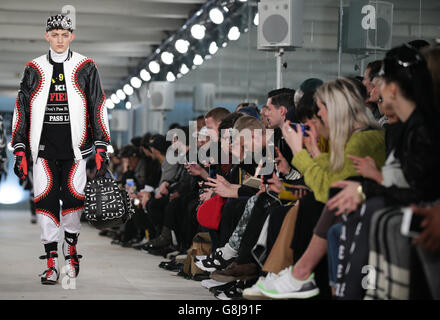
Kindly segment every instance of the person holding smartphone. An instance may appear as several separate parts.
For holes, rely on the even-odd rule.
[[[360,235],[355,243],[362,243],[355,256],[357,262],[353,264],[353,259],[349,259],[344,263],[351,263],[352,272],[341,283],[346,289],[341,297],[362,297],[364,293],[357,280],[355,273],[361,268],[362,264],[368,262],[368,242],[366,238],[369,232],[369,223],[374,212],[383,207],[393,205],[407,205],[414,203],[434,201],[440,197],[440,191],[437,186],[440,178],[438,167],[440,160],[440,135],[438,131],[440,118],[439,113],[434,103],[432,78],[422,55],[414,48],[406,44],[389,50],[383,62],[380,74],[383,79],[381,93],[385,107],[391,107],[402,123],[398,138],[391,154],[399,165],[401,169],[401,179],[406,185],[395,183],[389,186],[380,184],[373,180],[367,179],[361,182],[345,181],[336,182],[333,186],[344,189],[328,202],[329,209],[336,211],[337,216],[345,212],[348,216],[347,223],[347,231],[349,235],[356,232]],[[366,209],[362,216],[362,223],[365,227],[356,231],[357,224],[352,222],[358,220],[361,213],[360,209],[366,198]],[[350,242],[345,246],[351,246]]]
[[[325,203],[328,199],[328,195],[331,183],[353,176],[359,176],[347,155],[354,153],[360,156],[371,156],[381,167],[385,159],[385,151],[384,136],[375,120],[367,110],[356,83],[346,78],[341,78],[334,81],[328,82],[318,88],[315,94],[316,104],[319,109],[317,113],[324,125],[323,133],[329,144],[329,152],[324,152],[313,158],[304,147],[304,136],[298,126],[296,131],[290,127],[289,120],[283,125],[282,130],[285,139],[294,154],[292,163],[304,176],[305,183],[313,191],[309,195],[300,200],[297,222],[295,228],[301,227],[302,239],[296,237],[297,229],[292,242],[292,247],[296,260],[301,258],[307,267],[301,268],[300,260],[286,272],[275,280],[267,281],[261,281],[258,285],[262,293],[273,298],[280,298],[311,297],[319,294],[321,289],[328,287],[328,283],[317,284],[314,277],[313,270],[321,261],[308,253],[326,251],[326,240],[313,236],[313,229],[318,221]],[[298,256],[298,252],[305,252],[302,256]]]
[[[297,180],[301,178],[300,173],[291,165],[292,155],[291,149],[290,149],[282,135],[281,128],[290,115],[291,116],[295,114],[294,109],[295,108],[294,101],[295,90],[286,88],[279,89],[273,90],[268,93],[268,98],[264,109],[264,116],[269,126],[269,128],[274,130],[274,145],[276,152],[276,160],[278,164],[280,173],[285,180]]]

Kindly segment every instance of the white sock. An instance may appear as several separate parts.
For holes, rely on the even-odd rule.
[[[223,254],[223,258],[226,260],[228,260],[232,258],[237,257],[238,254],[237,251],[230,246],[228,242],[223,248],[220,248]]]

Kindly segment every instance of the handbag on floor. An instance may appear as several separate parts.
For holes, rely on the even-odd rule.
[[[187,278],[195,280],[202,280],[202,276],[207,274],[207,278],[210,278],[208,273],[198,268],[195,263],[194,258],[195,256],[208,255],[211,253],[211,241],[210,236],[208,232],[200,232],[193,238],[193,242],[192,246],[188,251],[187,257],[184,264],[183,271]]]
[[[134,213],[134,208],[133,208],[127,192],[119,188],[110,170],[106,170],[110,177],[102,176],[95,176],[95,178],[87,182],[85,189],[84,214],[86,220],[93,226],[98,229],[105,229],[121,225],[128,221]]]

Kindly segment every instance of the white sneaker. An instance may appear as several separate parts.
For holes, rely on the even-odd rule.
[[[219,286],[224,284],[224,282],[217,281],[213,279],[206,279],[201,281],[201,286],[207,289],[211,288],[212,287]]]
[[[177,251],[173,251],[167,254],[166,257],[167,259],[171,260],[176,257],[179,253],[179,251],[175,250]]]
[[[285,271],[286,269],[281,272],[277,278],[271,280],[267,279],[263,281],[258,281],[257,284],[259,288],[264,295],[274,299],[299,299],[310,298],[319,294],[319,290],[314,279],[314,274],[311,274],[307,280],[298,280],[293,277],[291,273],[292,266],[287,269],[288,272]]]
[[[270,299],[262,293],[258,286],[258,281],[263,280],[264,278],[265,277],[260,277],[259,279],[252,287],[248,288],[245,289],[242,294],[244,299],[251,300],[265,300]]]
[[[38,257],[41,259],[47,259],[47,268],[43,273],[39,275],[41,278],[41,283],[47,285],[52,285],[56,284],[59,278],[59,268],[57,251],[51,251],[51,252],[45,255]]]
[[[132,245],[132,249],[133,248],[137,250],[140,250],[142,246],[149,242],[150,241],[146,238],[143,239],[139,242]]]
[[[180,263],[184,264],[187,258],[187,254],[182,254],[184,255],[179,255],[175,257],[176,263]]]
[[[223,257],[223,253],[221,249],[222,248],[217,248],[216,251],[215,251],[208,255],[205,259],[200,259],[202,260],[195,261],[195,265],[200,269],[204,271],[211,272],[218,270],[223,270],[233,262],[235,258],[228,259],[224,259]]]
[[[261,276],[258,280],[252,287],[248,288],[246,288],[243,292],[243,298],[247,299],[248,300],[265,300],[270,299],[270,298],[264,295],[261,291],[258,285],[259,281],[260,282],[264,284],[266,280],[271,281],[277,278],[283,274],[288,270],[286,269],[282,270],[278,274],[270,272],[265,276],[267,277]]]
[[[200,261],[206,259],[207,255],[198,255],[200,256],[195,256],[194,258],[194,262]]]

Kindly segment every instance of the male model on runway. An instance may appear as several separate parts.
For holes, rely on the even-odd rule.
[[[4,176],[5,180],[8,172],[7,167],[6,138],[5,131],[6,131],[4,127],[3,117],[0,113],[0,183],[2,180]]]
[[[59,236],[59,228],[61,223],[65,232],[62,248],[66,264],[66,272],[69,277],[75,278],[79,272],[79,258],[76,249],[80,227],[80,217],[84,207],[84,189],[86,182],[86,158],[92,154],[94,145],[96,153],[96,162],[99,173],[103,173],[107,164],[107,146],[110,142],[109,128],[104,93],[96,66],[93,60],[70,50],[69,46],[75,37],[73,33],[72,22],[69,17],[58,14],[47,19],[45,38],[50,44],[49,52],[27,63],[24,72],[14,109],[11,144],[15,153],[14,172],[22,180],[28,174],[27,169],[26,153],[30,153],[33,161],[34,193],[34,200],[41,231],[41,241],[47,254],[39,258],[47,260],[47,269],[40,275],[42,284],[55,284],[59,277],[58,256],[57,252]]]

